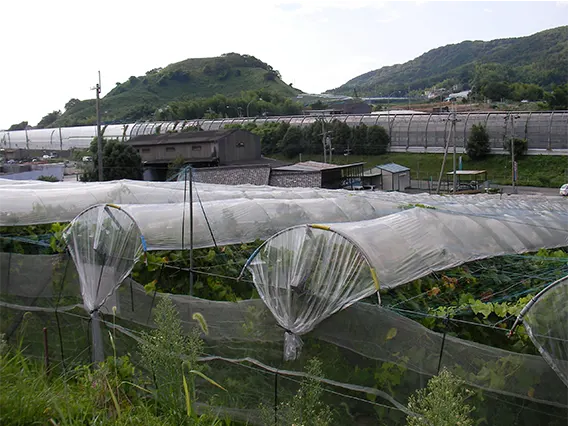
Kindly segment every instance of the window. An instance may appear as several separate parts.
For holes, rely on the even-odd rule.
[[[175,152],[175,147],[166,147],[166,152]]]
[[[238,142],[236,145],[237,148],[241,148],[245,146],[244,142]]]
[[[142,148],[142,152],[145,153],[146,153],[150,152],[150,148]]]
[[[196,145],[192,146],[192,151],[201,151],[201,146],[199,145]]]

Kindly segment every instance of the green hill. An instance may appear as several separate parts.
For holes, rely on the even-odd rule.
[[[536,33],[527,37],[500,39],[486,42],[480,41],[467,41],[434,49],[406,63],[381,68],[356,77],[328,93],[352,95],[355,88],[360,95],[370,96],[387,95],[398,90],[403,94],[414,91],[422,91],[436,86],[450,88],[456,84],[462,89],[468,89],[478,81],[485,80],[489,75],[512,84],[516,82],[534,84],[549,90],[554,84],[565,84],[568,80],[568,25]]]
[[[269,65],[252,56],[229,53],[218,57],[189,59],[171,64],[164,68],[157,68],[149,71],[143,76],[132,76],[125,82],[117,84],[101,101],[102,121],[132,121],[151,117],[157,109],[173,101],[206,98],[219,94],[229,97],[237,97],[247,91],[265,91],[283,97],[293,97],[302,92],[281,81],[280,74]],[[73,99],[65,106],[65,112],[48,127],[90,124],[96,122],[95,99],[81,101]]]

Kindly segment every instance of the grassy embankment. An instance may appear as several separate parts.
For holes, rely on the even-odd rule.
[[[568,156],[553,156],[537,155],[535,156],[524,156],[518,159],[518,185],[523,186],[551,187],[556,188],[568,182]],[[345,164],[359,162],[365,162],[365,170],[377,165],[393,162],[410,168],[412,179],[429,180],[431,176],[433,181],[437,181],[442,163],[443,155],[439,154],[388,153],[384,155],[374,156],[333,156],[333,164]],[[463,170],[487,170],[488,180],[495,184],[506,185],[511,185],[511,158],[507,155],[491,155],[484,160],[472,161],[466,155],[462,155]],[[323,161],[322,155],[302,155],[302,161]],[[453,167],[451,152],[446,159],[445,172],[451,171]],[[299,161],[298,157],[291,159],[286,159],[286,161],[294,162]]]

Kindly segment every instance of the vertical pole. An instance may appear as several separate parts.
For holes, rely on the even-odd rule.
[[[457,186],[456,164],[456,139],[455,135],[456,117],[456,113],[454,108],[454,113],[453,115],[451,131],[454,133],[452,133],[453,145],[453,194],[456,194]]]
[[[47,329],[45,326],[43,329],[43,335],[44,351],[44,355],[45,369],[47,375],[49,372],[49,357],[48,342]]]
[[[194,277],[193,270],[194,266],[193,251],[193,225],[194,220],[193,209],[193,180],[192,176],[193,174],[193,170],[191,166],[189,166],[189,198],[190,220],[190,254],[189,252],[190,260],[190,296],[193,296],[193,291]]]
[[[326,157],[327,159],[326,152],[326,140],[325,123],[325,119],[323,115],[322,117],[322,135],[323,153],[323,162],[326,163]]]
[[[59,127],[59,131],[60,147],[60,151],[63,151],[62,142],[62,138],[61,127]]]
[[[515,194],[517,193],[516,186],[515,165],[515,145],[514,124],[514,117],[515,116],[511,115],[511,124],[512,128],[511,133],[511,141],[510,145],[511,149],[512,167],[512,193]]]
[[[28,152],[28,157],[29,155],[29,141],[27,127],[23,130],[25,130],[26,148],[26,149]]]
[[[96,108],[97,130],[97,144],[98,160],[98,175],[99,181],[103,181],[103,159],[102,144],[101,123],[100,100],[101,85],[100,74],[100,70],[98,73],[99,77],[99,81],[96,86]]]
[[[278,386],[278,374],[276,371],[274,379],[274,424],[277,425],[278,423],[278,419],[277,415],[278,411],[278,390],[277,392]]]

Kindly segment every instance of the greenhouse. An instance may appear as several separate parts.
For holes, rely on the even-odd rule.
[[[529,149],[538,150],[553,150],[568,149],[568,111],[548,111],[540,112],[488,112],[456,113],[456,136],[458,147],[465,148],[472,124],[483,124],[487,127],[493,149],[502,149],[503,142],[507,136],[513,135],[529,140]],[[449,136],[451,125],[450,114],[425,113],[407,114],[394,114],[384,111],[379,114],[365,115],[339,115],[331,117],[352,126],[363,124],[368,126],[379,125],[389,130],[392,148],[406,149],[419,148],[443,148]],[[287,123],[297,126],[306,126],[323,117],[306,116],[284,116],[272,117],[183,120],[168,122],[144,122],[105,125],[102,130],[104,137],[124,140],[141,135],[156,134],[158,130],[162,133],[180,131],[188,127],[198,127],[204,130],[218,130],[230,125],[253,122],[259,125],[266,123]],[[73,148],[88,148],[96,133],[96,126],[83,126],[52,129],[36,129],[24,131],[0,131],[0,146],[4,148],[17,149],[66,150]],[[331,119],[324,116],[325,121]]]
[[[559,197],[482,195],[446,196],[414,194],[198,184],[119,181],[88,184],[0,182],[2,201],[0,269],[0,331],[10,345],[22,345],[25,354],[68,374],[77,366],[127,356],[145,378],[136,399],[149,392],[162,403],[160,391],[176,353],[159,354],[150,336],[179,333],[198,346],[200,351],[178,354],[200,372],[184,395],[185,373],[176,377],[175,402],[188,407],[233,424],[284,424],[307,383],[321,391],[317,407],[328,406],[334,424],[404,425],[408,417],[421,417],[408,403],[412,395],[447,370],[468,388],[473,420],[479,424],[562,425],[568,418],[567,347],[568,205]],[[179,314],[180,328],[163,329],[160,316],[169,302]],[[164,359],[159,369],[147,359]],[[320,361],[321,369],[312,370],[313,360]]]

